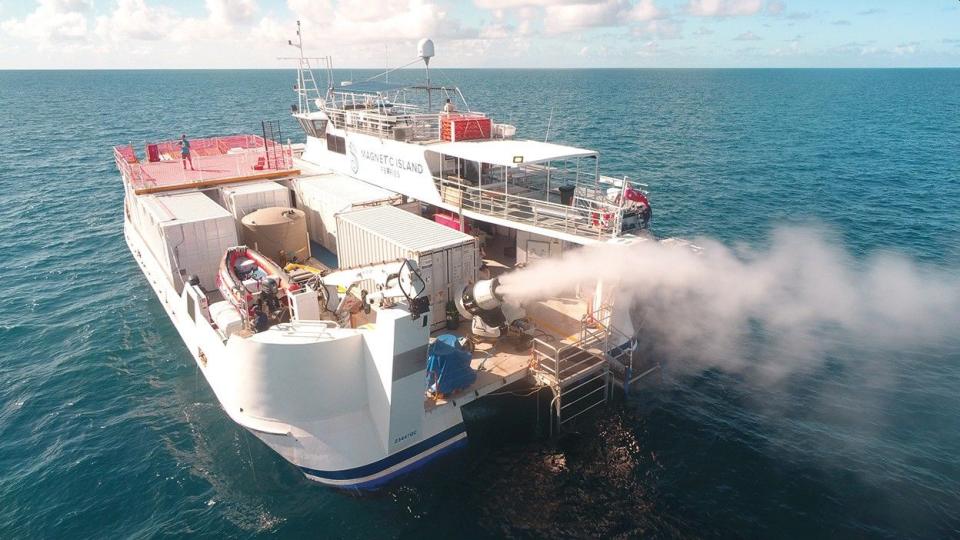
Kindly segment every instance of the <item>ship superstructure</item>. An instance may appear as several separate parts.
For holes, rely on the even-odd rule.
[[[498,292],[498,275],[594,242],[644,242],[651,208],[639,184],[599,175],[598,152],[563,145],[515,138],[516,129],[469,109],[459,90],[425,84],[401,85],[372,81],[317,87],[310,60],[300,55],[293,115],[306,132],[306,145],[284,144],[277,123],[261,122],[260,134],[190,140],[192,159],[188,167],[176,141],[147,144],[141,159],[130,144],[113,149],[125,190],[124,234],[134,256],[227,414],[310,478],[329,485],[351,488],[373,488],[466,441],[463,407],[511,384],[537,385],[553,392],[554,425],[561,427],[606,401],[615,382],[627,391],[633,382],[657,367],[637,357],[629,306],[614,306],[615,284],[593,281],[535,302],[515,303]],[[424,40],[418,53],[428,63],[433,54],[432,41]],[[331,82],[331,60],[321,60]],[[423,100],[405,98],[416,91]]]

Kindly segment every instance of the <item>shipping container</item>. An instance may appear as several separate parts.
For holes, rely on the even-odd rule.
[[[202,193],[192,192],[172,195],[146,195],[137,197],[134,221],[148,247],[160,264],[172,285],[179,291],[187,275],[197,275],[204,290],[216,290],[215,278],[221,259],[228,248],[238,244],[234,218],[229,212]]]
[[[418,264],[431,300],[431,329],[444,327],[446,314],[446,303],[460,293],[465,285],[476,281],[480,262],[476,238],[393,206],[380,206],[339,214],[337,218],[340,247],[338,255],[341,269],[374,264],[406,258],[413,260]]]
[[[289,189],[275,182],[269,182],[247,183],[238,185],[224,186],[220,188],[222,204],[234,216],[237,223],[246,215],[260,209],[275,207],[282,207],[286,208],[291,206],[290,193]]]
[[[297,179],[292,182],[297,202],[297,207],[306,213],[308,231],[310,238],[331,252],[337,255],[337,214],[355,209],[384,204],[400,204],[401,196],[395,193],[351,177],[338,174],[326,174]]]

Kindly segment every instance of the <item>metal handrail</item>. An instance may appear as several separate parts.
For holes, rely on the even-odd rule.
[[[447,178],[435,177],[435,182],[444,201],[478,213],[501,216],[505,218],[560,232],[602,240],[619,236],[622,226],[622,215],[619,207],[606,202],[576,196],[571,206],[483,188],[479,186],[469,186],[459,181]]]

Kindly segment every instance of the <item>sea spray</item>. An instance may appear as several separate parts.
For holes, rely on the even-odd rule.
[[[703,250],[692,250],[686,245],[644,241],[628,246],[602,244],[567,252],[560,260],[544,260],[502,277],[500,292],[512,300],[532,300],[597,278],[616,285],[615,302],[629,304],[634,327],[661,355],[687,360],[676,365],[698,368],[713,367],[750,372],[776,379],[823,361],[832,348],[857,343],[890,349],[923,345],[949,338],[960,329],[960,274],[920,265],[894,253],[878,253],[859,260],[837,246],[828,234],[814,229],[791,228],[775,230],[768,249],[732,248],[706,238],[695,241]]]

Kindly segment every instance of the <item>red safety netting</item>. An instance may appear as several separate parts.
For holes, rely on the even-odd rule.
[[[233,150],[240,150],[260,148],[264,148],[264,138],[254,135],[229,135],[229,136],[206,138],[188,139],[190,144],[190,152],[195,156],[213,156],[226,154]],[[170,159],[178,159],[182,149],[178,139],[156,143],[161,155],[165,154]]]
[[[134,188],[182,185],[218,179],[241,178],[252,176],[271,170],[286,170],[292,166],[292,149],[274,141],[265,141],[263,137],[255,135],[232,135],[220,137],[189,139],[191,162],[182,159],[180,140],[170,140],[146,145],[146,159],[141,163],[130,144],[114,147],[114,155],[117,166],[124,177]]]

